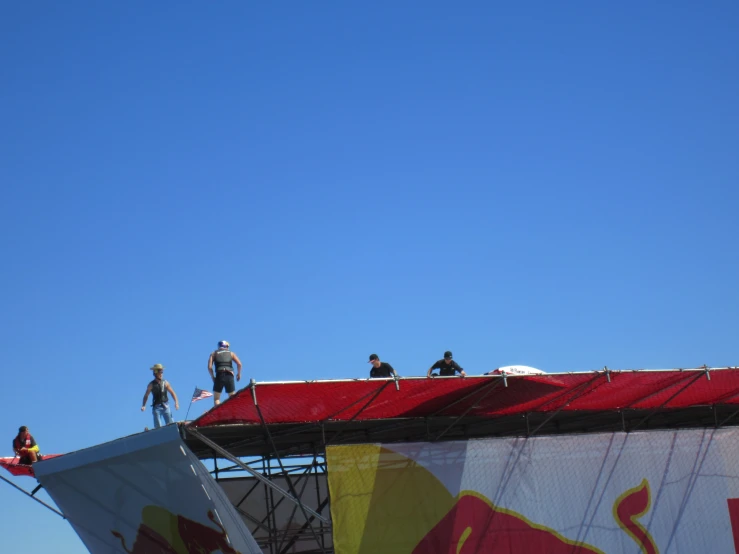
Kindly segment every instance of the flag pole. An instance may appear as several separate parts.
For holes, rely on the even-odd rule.
[[[193,399],[197,391],[198,387],[196,386],[192,395],[191,396],[191,401],[189,404],[188,409],[186,413],[185,420],[185,422],[187,422],[187,418],[189,414],[190,409],[193,403]]]

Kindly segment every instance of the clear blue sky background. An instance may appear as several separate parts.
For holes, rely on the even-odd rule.
[[[194,386],[209,386],[205,361],[219,339],[227,339],[245,363],[245,382],[367,376],[367,355],[375,351],[404,375],[421,375],[448,348],[472,375],[515,363],[555,372],[616,368],[658,368],[739,365],[737,218],[739,203],[739,6],[736,2],[627,4],[530,2],[521,5],[375,2],[71,2],[5,2],[0,11],[0,271],[5,456],[19,424],[28,425],[46,453],[70,451],[143,430],[152,416],[139,410],[152,363],[161,362],[181,401],[181,420]],[[72,554],[86,551],[66,522],[0,482],[2,552],[23,551],[30,535],[37,551]],[[200,415],[211,403],[195,403],[190,416]],[[34,482],[10,477],[28,489]]]

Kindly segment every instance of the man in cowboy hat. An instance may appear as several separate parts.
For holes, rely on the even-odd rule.
[[[142,403],[141,412],[145,411],[148,397],[151,392],[153,396],[152,409],[155,428],[160,428],[162,418],[166,426],[174,421],[173,420],[168,401],[168,393],[170,393],[175,403],[175,409],[178,410],[179,406],[177,396],[169,383],[163,379],[164,366],[161,364],[154,364],[150,369],[152,370],[155,378],[148,385]]]

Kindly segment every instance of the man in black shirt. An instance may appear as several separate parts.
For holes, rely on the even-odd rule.
[[[371,354],[369,357],[369,363],[372,364],[372,368],[370,372],[370,378],[382,378],[397,377],[397,374],[391,365],[385,362],[381,362],[377,354]]]
[[[440,370],[440,376],[454,376],[458,371],[461,377],[466,377],[466,373],[453,359],[452,352],[447,350],[444,354],[444,358],[434,363],[429,369],[427,373],[427,377],[432,377],[432,372],[435,368]]]

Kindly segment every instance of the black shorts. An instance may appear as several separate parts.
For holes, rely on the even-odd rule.
[[[231,372],[227,371],[218,371],[215,378],[213,388],[213,392],[221,393],[225,387],[227,393],[232,394],[235,390],[235,380],[234,376]]]
[[[30,465],[33,463],[32,458],[28,455],[22,455],[19,460],[19,464],[26,465]]]

